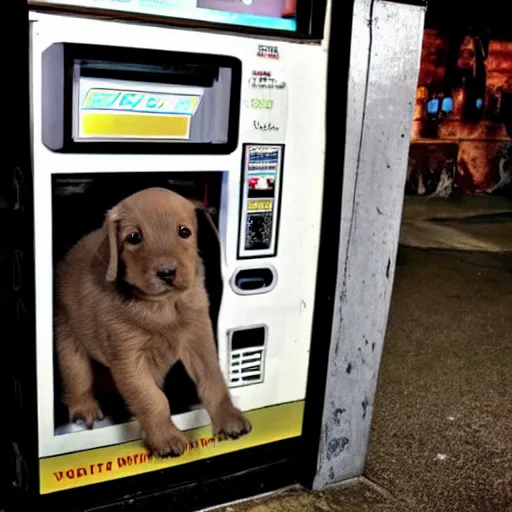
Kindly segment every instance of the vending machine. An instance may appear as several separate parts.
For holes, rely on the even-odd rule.
[[[317,367],[310,365],[310,352],[329,345],[329,337],[315,339],[313,330],[324,186],[326,97],[330,9],[325,0],[257,1],[180,0],[176,1],[48,0],[17,7],[16,20],[26,20],[27,31],[19,30],[18,43],[28,42],[28,70],[23,59],[17,58],[18,98],[23,97],[15,127],[18,152],[8,181],[13,235],[6,250],[15,271],[8,318],[16,335],[9,340],[14,353],[8,375],[13,421],[9,424],[10,484],[23,507],[36,498],[57,510],[114,510],[163,497],[178,510],[192,510],[273,489],[299,480],[308,402],[321,414],[321,398],[307,397],[307,385],[325,379],[325,361]],[[344,84],[337,94],[343,104]],[[350,5],[346,23],[350,34]]]
[[[395,194],[403,189],[422,38],[424,0],[109,0],[31,0],[11,3],[4,21],[10,37],[3,54],[4,96],[3,164],[0,173],[0,298],[3,354],[0,360],[0,404],[5,435],[0,438],[0,461],[7,465],[0,479],[0,510],[25,512],[45,506],[67,512],[134,510],[196,511],[300,483],[317,489],[363,473],[398,239],[401,205]]]

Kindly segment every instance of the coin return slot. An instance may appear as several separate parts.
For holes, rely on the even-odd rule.
[[[234,275],[231,282],[233,289],[237,294],[245,295],[268,292],[273,289],[276,283],[276,270],[272,267],[266,267],[262,268],[240,269]]]

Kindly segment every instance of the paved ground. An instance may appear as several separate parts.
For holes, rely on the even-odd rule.
[[[425,198],[407,197],[404,206],[404,212],[401,230],[401,242],[404,246],[428,249],[438,249],[466,251],[482,251],[495,253],[512,251],[512,199],[501,197],[462,197],[458,199]]]
[[[509,197],[491,196],[462,196],[458,198],[445,199],[443,198],[429,198],[409,196],[405,198],[404,205],[404,221],[446,218],[456,219],[495,214],[506,213],[512,211],[512,199]]]
[[[366,472],[369,478],[406,502],[412,511],[512,512],[512,253],[498,256],[486,254],[436,253],[402,248],[399,257],[386,344],[382,363],[374,418],[373,433]]]

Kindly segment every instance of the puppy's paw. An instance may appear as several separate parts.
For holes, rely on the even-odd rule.
[[[151,454],[164,458],[167,457],[177,457],[182,455],[187,449],[189,442],[188,437],[170,424],[167,426],[154,431],[146,435],[145,440],[146,445]]]
[[[250,422],[242,411],[233,406],[230,406],[225,408],[217,414],[213,421],[212,426],[214,435],[224,435],[232,439],[236,439],[251,432],[252,426]]]
[[[71,402],[69,406],[69,415],[71,423],[81,421],[90,429],[92,429],[94,422],[98,420],[102,420],[104,416],[100,408],[98,403],[94,398],[90,397],[76,402]]]

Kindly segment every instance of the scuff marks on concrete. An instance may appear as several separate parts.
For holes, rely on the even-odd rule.
[[[349,444],[349,439],[346,437],[337,437],[330,440],[327,447],[327,460],[331,460],[334,457],[336,457],[342,453]]]
[[[365,397],[362,403],[362,407],[363,411],[362,418],[365,419],[366,417],[369,404],[368,398],[366,397]]]
[[[344,408],[336,408],[333,414],[335,424],[338,426],[341,424],[341,417],[346,411],[346,409]]]

